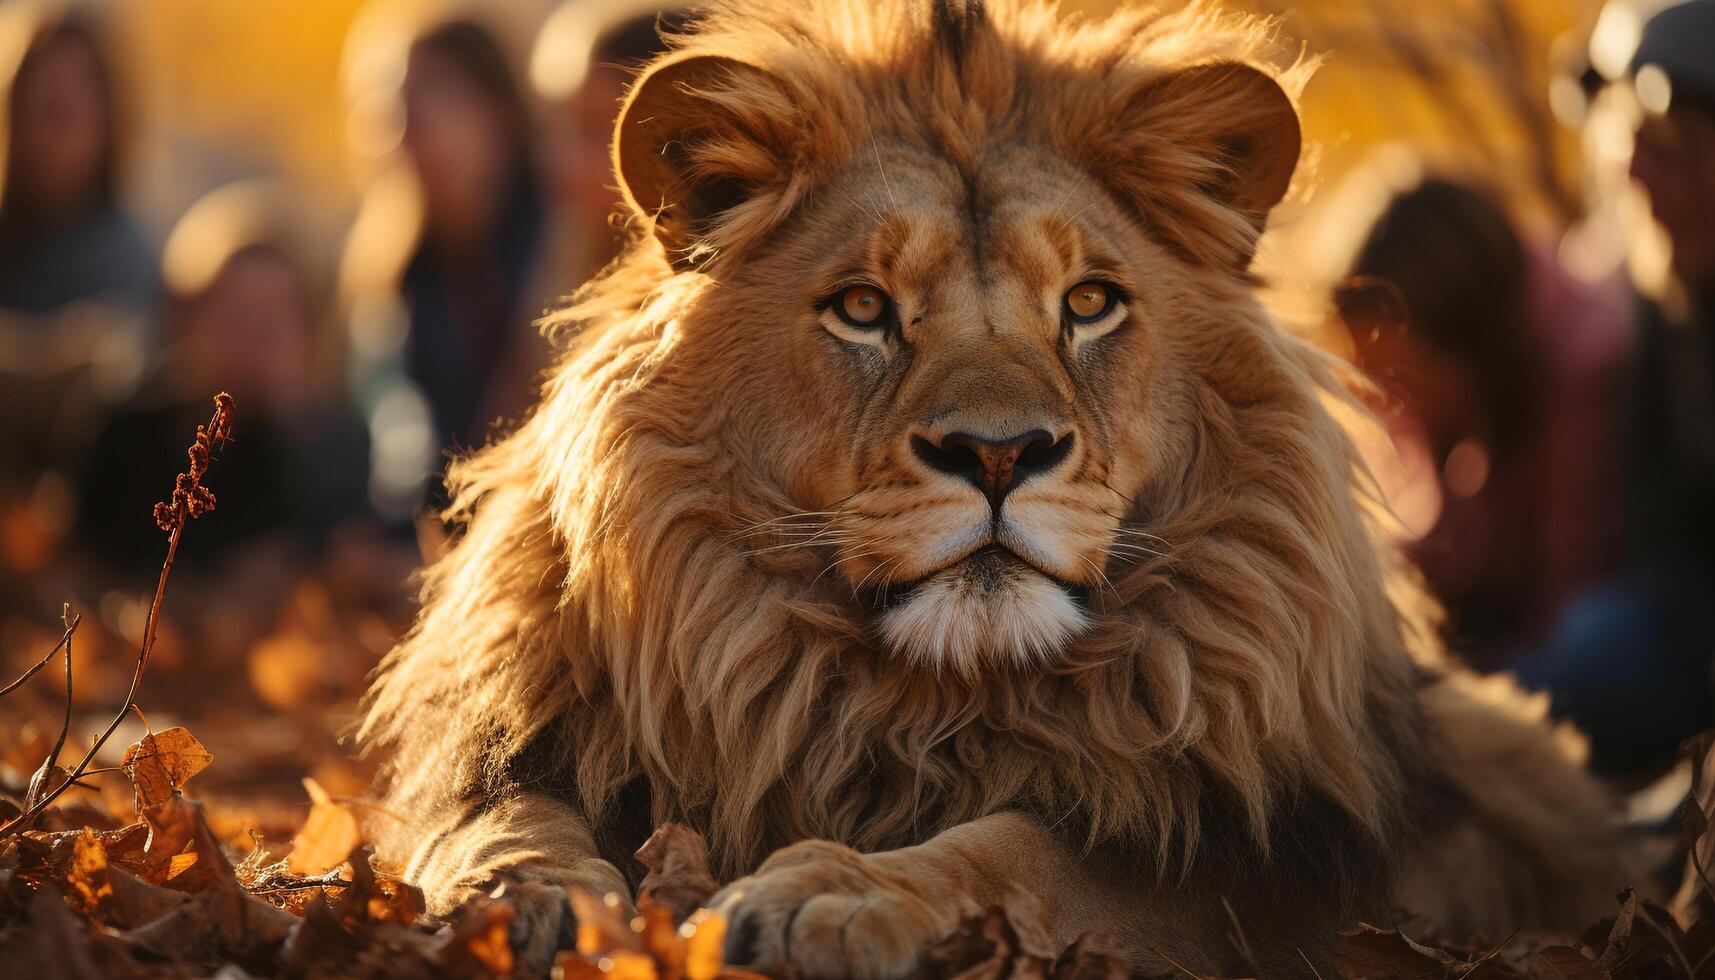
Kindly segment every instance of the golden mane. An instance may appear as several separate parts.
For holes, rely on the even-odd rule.
[[[541,781],[572,792],[594,824],[604,821],[630,786],[647,787],[654,819],[681,818],[707,830],[716,866],[732,873],[788,840],[819,835],[868,849],[905,844],[984,813],[1021,805],[1087,838],[1142,841],[1164,872],[1189,860],[1217,800],[1262,848],[1277,810],[1313,794],[1383,839],[1400,813],[1401,749],[1418,718],[1412,648],[1433,656],[1424,602],[1375,524],[1363,469],[1336,414],[1346,402],[1332,362],[1274,327],[1248,292],[1231,313],[1238,325],[1195,349],[1198,399],[1190,468],[1128,516],[1160,551],[1112,570],[1113,600],[1051,670],[969,679],[931,674],[881,652],[864,617],[803,551],[755,554],[743,532],[799,510],[786,488],[771,484],[732,435],[731,376],[745,364],[678,357],[686,316],[709,279],[877,135],[975,155],[992,139],[1025,139],[1076,152],[1121,178],[1139,160],[1170,176],[1146,197],[1153,227],[1194,255],[1238,246],[1250,219],[1193,190],[1216,166],[1192,148],[1138,144],[1086,145],[1112,108],[1093,79],[1138,85],[1187,65],[1236,60],[1263,68],[1296,93],[1308,67],[1277,68],[1270,25],[1196,6],[1173,13],[1129,11],[1098,22],[1061,22],[1045,4],[1001,5],[962,36],[946,4],[755,1],[715,5],[676,46],[764,67],[780,89],[739,80],[713,97],[790,153],[765,158],[737,146],[702,147],[759,189],[704,237],[709,264],[679,272],[647,233],[549,324],[566,348],[535,413],[512,435],[455,464],[450,479],[462,532],[451,552],[428,571],[420,622],[379,671],[361,738],[393,755],[387,774],[392,805],[417,814]]]

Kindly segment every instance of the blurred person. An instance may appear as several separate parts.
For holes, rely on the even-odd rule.
[[[1551,257],[1523,241],[1503,208],[1487,193],[1453,180],[1431,177],[1395,193],[1370,228],[1349,271],[1357,282],[1389,282],[1403,305],[1404,329],[1350,317],[1356,360],[1387,397],[1378,405],[1401,464],[1388,491],[1389,502],[1415,538],[1408,550],[1447,609],[1450,640],[1467,660],[1486,669],[1500,668],[1547,638],[1560,613],[1579,591],[1612,572],[1618,560],[1619,500],[1610,472],[1626,326],[1620,311],[1566,274]]]
[[[547,104],[543,159],[556,222],[553,234],[552,293],[568,293],[615,257],[621,239],[611,219],[620,207],[612,165],[610,145],[623,95],[643,64],[668,50],[665,37],[681,29],[693,15],[687,4],[645,0],[571,0],[555,10],[544,23],[532,53],[530,73],[535,90]]]
[[[519,418],[534,401],[540,371],[547,365],[548,345],[533,323],[556,298],[543,282],[547,217],[544,194],[538,184],[531,119],[504,52],[489,31],[473,22],[455,19],[399,37],[394,32],[358,39],[347,63],[390,66],[388,72],[348,72],[355,151],[383,154],[346,239],[339,272],[340,313],[346,322],[353,360],[349,382],[372,435],[370,502],[394,530],[438,536],[438,525],[424,514],[441,503],[440,475],[450,453],[484,445],[494,425]]]
[[[536,372],[546,365],[545,348],[531,324],[550,299],[530,292],[542,247],[544,206],[536,180],[529,115],[504,52],[489,31],[470,21],[454,21],[428,31],[411,46],[402,91],[405,126],[402,147],[422,188],[422,234],[401,273],[399,287],[410,316],[405,353],[406,372],[424,391],[442,448],[481,446],[496,419],[517,417],[533,402]]]
[[[108,56],[91,25],[79,19],[67,19],[41,27],[4,83],[6,94],[5,184],[0,191],[0,310],[24,314],[47,314],[80,300],[98,300],[138,314],[150,312],[159,296],[154,256],[131,219],[118,207],[122,146],[116,84]]]
[[[163,538],[147,514],[184,464],[184,449],[197,424],[207,421],[212,393],[228,389],[239,406],[234,440],[223,448],[208,483],[221,499],[219,517],[186,536],[178,554],[189,574],[247,568],[278,577],[319,558],[335,534],[368,516],[366,504],[368,445],[365,427],[338,394],[338,352],[328,342],[323,303],[288,206],[266,182],[242,182],[215,191],[189,209],[168,240],[163,262],[172,299],[164,367],[101,433],[80,479],[78,532],[98,562],[128,573],[159,566]],[[259,553],[276,560],[255,561]]]
[[[16,60],[0,67],[0,143],[4,146],[0,187],[0,516],[6,527],[0,552],[0,582],[13,573],[26,577],[37,573],[52,547],[14,548],[16,542],[56,539],[67,522],[52,501],[64,494],[46,475],[82,451],[108,408],[132,393],[148,361],[159,294],[154,254],[119,202],[124,153],[117,82],[103,42],[90,22],[76,17],[52,18],[15,6],[0,21],[0,49],[16,52]]]
[[[1593,762],[1609,768],[1635,768],[1670,762],[1680,740],[1715,723],[1715,485],[1715,104],[1715,0],[1691,0],[1665,7],[1645,24],[1623,83],[1631,87],[1640,114],[1629,172],[1670,244],[1671,285],[1662,302],[1640,302],[1629,409],[1625,416],[1626,572],[1581,600],[1540,654],[1520,666],[1520,677],[1552,692],[1556,711],[1575,720],[1593,736]]]
[[[1629,172],[1648,198],[1650,212],[1670,242],[1670,265],[1683,299],[1674,313],[1652,303],[1642,319],[1638,360],[1635,526],[1640,550],[1663,559],[1687,562],[1705,570],[1715,562],[1715,341],[1715,52],[1715,0],[1693,0],[1666,8],[1649,22],[1632,63],[1642,113]]]

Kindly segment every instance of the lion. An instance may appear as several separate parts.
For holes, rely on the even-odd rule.
[[[1619,880],[1607,798],[1579,767],[1575,741],[1504,680],[1478,681],[1443,657],[1432,605],[1398,553],[1352,441],[1361,414],[1336,363],[1278,325],[1251,265],[1270,213],[1290,189],[1302,149],[1296,99],[1313,63],[1279,60],[1270,24],[1202,6],[1064,21],[1042,2],[737,0],[712,4],[630,88],[614,138],[614,165],[635,234],[627,251],[547,324],[565,350],[534,411],[515,431],[455,464],[450,474],[457,542],[427,573],[419,622],[377,672],[360,737],[387,756],[385,799],[411,826],[393,847],[437,915],[496,888],[519,903],[519,946],[539,969],[566,934],[565,888],[579,885],[629,901],[640,869],[629,857],[658,821],[680,820],[707,836],[731,962],[812,976],[906,976],[932,941],[1018,887],[1041,898],[1056,942],[1100,932],[1145,971],[1326,973],[1339,927],[1418,912],[1420,925],[1500,938],[1516,927],[1581,925],[1607,908]]]

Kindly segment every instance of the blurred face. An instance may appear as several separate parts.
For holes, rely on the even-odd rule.
[[[240,253],[228,263],[205,294],[193,302],[186,317],[184,342],[187,357],[197,375],[234,391],[241,398],[248,396],[278,405],[304,393],[310,382],[312,325],[304,286],[297,271],[282,255],[265,249]]]
[[[1654,218],[1663,226],[1671,239],[1674,272],[1693,292],[1706,295],[1715,290],[1715,112],[1689,104],[1676,104],[1665,114],[1648,116],[1638,132],[1631,168],[1632,177],[1646,190]]]
[[[431,232],[448,243],[468,244],[486,233],[498,207],[515,139],[514,122],[505,118],[476,81],[450,57],[431,48],[417,48],[410,55],[404,91],[406,117],[405,146],[423,187]]]
[[[58,38],[34,54],[17,81],[14,96],[14,123],[12,155],[20,188],[33,199],[34,207],[47,214],[63,213],[88,202],[96,193],[107,142],[109,110],[95,53],[79,38]]]
[[[584,83],[570,99],[567,108],[569,120],[569,139],[562,178],[569,183],[567,200],[574,200],[589,213],[604,219],[618,203],[609,150],[609,145],[629,75],[620,69],[599,65],[593,67]]]

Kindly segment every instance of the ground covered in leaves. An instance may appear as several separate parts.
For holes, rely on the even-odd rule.
[[[282,858],[255,836],[246,850],[221,839],[211,827],[205,804],[185,795],[186,785],[214,763],[209,751],[184,727],[146,734],[126,750],[118,770],[131,789],[129,812],[120,816],[83,798],[41,812],[34,825],[0,840],[0,976],[88,978],[165,977],[509,977],[517,972],[509,937],[513,910],[503,890],[443,922],[425,919],[420,893],[375,862],[358,809],[305,780],[311,809]],[[1395,931],[1361,926],[1341,935],[1337,960],[1341,977],[1404,980],[1646,980],[1711,976],[1715,958],[1715,917],[1704,916],[1687,929],[1674,914],[1627,891],[1617,897],[1616,915],[1575,936],[1515,938],[1488,950],[1426,945]],[[554,968],[557,977],[708,980],[749,976],[720,965],[724,921],[701,907],[714,890],[700,837],[671,823],[661,828],[637,855],[647,869],[635,917],[625,915],[615,898],[587,892],[570,896],[578,922],[576,948],[561,954]],[[923,976],[937,978],[1090,978],[1127,976],[1128,964],[1091,935],[1065,951],[1049,946],[1042,909],[1029,894],[1018,893],[925,952]]]
[[[409,617],[398,595],[370,594],[324,569],[290,584],[261,631],[236,639],[209,625],[257,619],[242,609],[221,612],[208,583],[176,583],[181,613],[162,604],[179,537],[217,502],[202,482],[231,426],[233,404],[224,397],[188,449],[189,467],[155,511],[167,554],[152,600],[103,598],[86,614],[68,606],[56,630],[0,625],[0,978],[507,977],[519,975],[510,939],[514,909],[503,889],[443,922],[426,918],[420,893],[376,860],[368,840],[376,822],[399,819],[364,798],[372,772],[341,745],[366,674]],[[1715,782],[1708,771],[1715,736],[1690,745],[1693,793],[1686,811],[1687,882],[1671,912],[1628,891],[1616,897],[1615,915],[1573,936],[1513,936],[1497,946],[1466,948],[1362,925],[1340,936],[1335,967],[1341,977],[1395,980],[1686,980],[1715,976],[1715,911],[1705,870],[1715,861]],[[666,980],[747,976],[721,966],[724,921],[701,907],[716,888],[697,835],[667,824],[637,854],[646,875],[633,917],[614,896],[571,894],[578,924],[575,948],[561,953],[553,969],[558,977]],[[1064,950],[1051,946],[1039,902],[1019,891],[923,953],[923,977],[1078,979],[1127,976],[1130,965],[1093,935]],[[350,583],[375,580],[375,566],[359,561]]]

